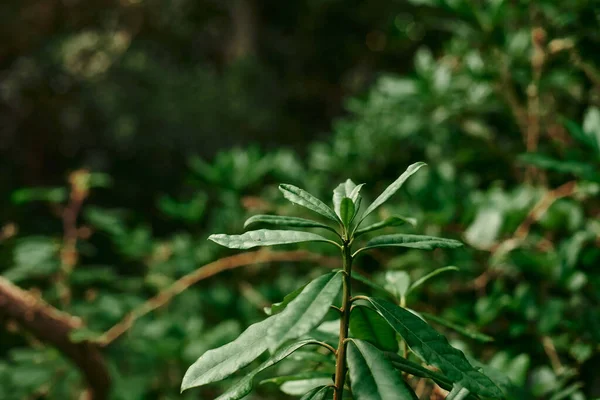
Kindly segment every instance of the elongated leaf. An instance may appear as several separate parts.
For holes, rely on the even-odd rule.
[[[424,276],[415,281],[410,287],[409,292],[417,288],[430,279],[442,273],[450,271],[459,271],[459,268],[455,266],[449,266],[445,267],[439,268]]]
[[[251,372],[215,400],[237,400],[243,398],[251,392],[254,385],[254,379],[259,373],[281,361],[300,348],[312,344],[317,344],[320,342],[313,340],[303,340],[285,347],[274,354],[270,359],[266,361],[257,368]]]
[[[483,342],[491,342],[495,340],[492,337],[470,329],[465,328],[455,323],[436,316],[428,313],[421,312],[420,314],[427,320],[432,321],[438,324],[449,328],[467,337]]]
[[[286,382],[302,380],[320,378],[332,378],[332,371],[315,370],[317,371],[307,371],[293,375],[279,376],[274,377],[265,379],[260,382],[260,385],[271,383],[277,385],[281,385]]]
[[[396,352],[398,349],[398,342],[396,338],[396,333],[379,314],[368,307],[357,305],[352,310],[350,320],[350,329],[352,336],[358,339],[364,340],[374,345],[380,349],[386,351]]]
[[[355,206],[353,202],[350,198],[343,198],[340,205],[340,218],[344,226],[348,227],[354,217],[355,213]]]
[[[369,225],[356,231],[354,235],[356,237],[369,232],[392,226],[400,226],[405,224],[409,224],[415,226],[416,224],[416,219],[407,217],[399,216],[393,216],[388,218],[383,221]]]
[[[446,338],[414,314],[392,303],[382,299],[369,298],[368,300],[379,313],[406,342],[413,352],[426,363],[440,368],[453,383],[458,383],[473,393],[492,398],[503,398],[502,392],[489,378],[474,368],[468,361],[463,353],[449,344]]]
[[[293,203],[302,206],[318,213],[339,223],[340,221],[335,212],[323,202],[311,194],[295,186],[287,184],[279,184],[279,190],[283,193],[284,197]]]
[[[341,203],[344,198],[349,198],[353,190],[357,187],[355,183],[352,180],[348,179],[345,182],[341,183],[334,189],[332,201],[334,206],[334,210],[337,215],[341,217],[340,211]]]
[[[319,325],[329,310],[334,301],[339,294],[342,286],[342,272],[340,271],[326,274],[314,280],[308,284],[296,298],[291,301],[281,313],[277,315],[278,318],[268,331],[268,340],[270,343],[270,349],[275,349],[286,340],[298,338],[306,334]]]
[[[375,283],[368,278],[361,274],[356,271],[353,271],[351,277],[351,278],[368,286],[378,292],[395,301],[395,295],[383,287]]]
[[[380,206],[392,196],[404,183],[407,179],[415,173],[422,167],[426,165],[426,164],[422,162],[418,162],[409,166],[405,172],[395,181],[385,189],[377,199],[370,205],[362,216],[361,220],[362,220]]]
[[[357,400],[418,400],[415,394],[396,371],[390,362],[379,349],[367,342],[357,339],[351,339],[347,344],[347,359],[353,397]]]
[[[470,391],[465,388],[459,385],[455,385],[447,396],[445,400],[462,400],[466,399],[469,395]]]
[[[329,386],[319,386],[306,393],[300,400],[325,400],[328,393],[333,389]]]
[[[195,387],[222,380],[238,370],[248,365],[262,354],[269,347],[266,338],[268,330],[276,320],[277,316],[275,316],[254,324],[247,328],[236,340],[218,348],[210,350],[205,353],[193,364],[188,369],[183,378],[181,389],[183,391],[190,388]]]
[[[306,286],[305,284],[286,295],[282,301],[277,303],[273,303],[270,307],[265,307],[264,310],[266,314],[270,316],[270,315],[277,314],[283,310],[286,306],[302,292]]]
[[[323,228],[337,233],[336,230],[329,226],[319,222],[297,217],[282,216],[274,215],[255,215],[246,220],[243,227],[245,228],[253,224],[259,224],[257,223],[279,226],[293,227],[310,228]]]
[[[383,235],[369,240],[365,246],[354,253],[357,254],[362,251],[379,247],[402,247],[426,250],[431,250],[437,248],[455,248],[463,246],[463,244],[456,240],[430,236],[405,234],[393,234],[389,235]]]
[[[229,248],[238,249],[247,249],[259,246],[266,246],[288,244],[313,241],[319,241],[336,243],[319,235],[308,232],[281,230],[269,230],[263,229],[261,230],[249,231],[240,235],[214,234],[208,238],[216,243]]]

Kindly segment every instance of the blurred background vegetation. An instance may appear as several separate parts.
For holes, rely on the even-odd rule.
[[[438,267],[455,264],[461,270],[435,280],[410,301],[415,309],[434,313],[495,338],[486,344],[447,331],[453,344],[509,377],[520,389],[513,399],[588,400],[600,398],[600,52],[600,2],[596,0],[316,0],[294,1],[252,0],[7,0],[0,5],[0,349],[0,399],[53,399],[106,398],[96,386],[106,386],[109,399],[213,399],[220,391],[219,386],[178,394],[185,368],[209,348],[231,341],[249,324],[262,318],[263,309],[324,267],[294,260],[256,264],[208,276],[202,266],[233,254],[205,240],[210,233],[241,232],[244,218],[257,213],[299,214],[278,195],[277,182],[292,183],[328,199],[332,188],[345,178],[368,183],[363,192],[372,198],[412,162],[425,160],[430,167],[414,176],[380,215],[396,213],[419,218],[412,232],[458,238],[469,244],[466,249],[452,252],[379,252],[359,260],[357,267],[382,282],[387,271],[402,270],[416,278]],[[284,399],[311,384],[300,381],[278,387],[272,383],[260,385],[254,399]],[[57,326],[70,330],[70,342],[49,337]],[[12,307],[20,300],[40,314]],[[422,399],[435,398],[430,387],[422,387]],[[35,324],[58,309],[54,322]]]

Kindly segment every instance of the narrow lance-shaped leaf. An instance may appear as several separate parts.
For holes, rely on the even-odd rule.
[[[387,218],[383,221],[381,221],[357,230],[353,236],[357,237],[366,233],[392,226],[400,226],[405,224],[409,224],[415,227],[416,223],[416,219],[407,217],[399,216],[394,216]]]
[[[409,292],[412,291],[430,279],[442,273],[450,271],[459,271],[459,268],[455,266],[449,266],[445,267],[439,268],[420,278],[415,281],[410,287]]]
[[[342,199],[340,206],[340,217],[344,226],[348,227],[354,217],[355,213],[355,206],[352,200],[346,197]]]
[[[492,337],[476,331],[463,327],[455,323],[436,316],[428,313],[420,312],[420,315],[427,320],[433,322],[451,329],[469,338],[483,342],[491,342],[495,340]]]
[[[332,387],[328,386],[318,386],[308,392],[304,395],[302,397],[300,400],[325,400],[327,395],[332,389]]]
[[[256,323],[247,328],[236,340],[218,348],[210,350],[205,353],[193,364],[188,369],[183,378],[181,389],[183,391],[190,388],[195,387],[222,380],[238,370],[246,366],[256,359],[267,349],[268,345],[267,340],[265,340],[268,330],[275,321],[278,316],[274,316],[258,323]]]
[[[382,350],[394,352],[398,351],[398,342],[396,338],[396,333],[378,313],[367,307],[358,305],[352,308],[349,327],[352,337],[366,341],[376,346]]]
[[[272,350],[287,340],[297,338],[308,333],[318,325],[326,315],[334,301],[339,294],[342,286],[342,271],[326,274],[314,280],[308,284],[296,298],[291,301],[281,313],[277,315],[277,320],[271,327],[268,332],[268,339]]]
[[[283,360],[297,350],[302,347],[313,344],[319,344],[319,342],[315,340],[303,340],[288,346],[276,352],[273,356],[247,375],[215,400],[238,400],[244,397],[250,393],[254,385],[254,379],[259,373]]]
[[[354,255],[366,250],[379,247],[402,247],[426,250],[431,250],[437,248],[455,248],[463,246],[463,244],[456,240],[430,236],[405,234],[392,234],[376,237],[368,241],[364,247],[356,251]]]
[[[226,247],[236,249],[247,249],[259,246],[266,246],[288,244],[315,241],[327,242],[335,244],[336,243],[319,235],[314,233],[298,231],[278,230],[269,230],[264,229],[260,230],[250,231],[240,235],[213,234],[208,239]]]
[[[282,216],[274,215],[255,215],[246,220],[244,224],[244,228],[254,224],[265,224],[269,225],[302,228],[322,228],[337,233],[335,229],[329,226],[319,222],[297,217]]]
[[[390,198],[404,183],[407,179],[415,173],[422,167],[426,165],[426,164],[422,162],[418,162],[409,166],[405,172],[395,181],[385,189],[377,199],[370,205],[362,216],[361,221],[365,218],[377,208]]]
[[[503,398],[502,392],[489,378],[474,368],[468,361],[463,353],[449,344],[446,338],[414,314],[388,301],[382,299],[368,298],[369,302],[406,342],[412,351],[425,362],[441,369],[454,383],[458,383],[473,393],[492,398]]]
[[[306,285],[304,285],[287,294],[281,302],[271,304],[271,307],[265,307],[264,310],[267,315],[271,315],[280,313],[283,309],[303,291]]]
[[[350,339],[347,345],[347,359],[350,379],[353,397],[357,400],[418,400],[416,395],[394,368],[390,362],[379,349],[367,342],[357,339]]]
[[[293,203],[302,206],[318,213],[339,223],[340,221],[335,212],[323,202],[311,194],[295,186],[287,184],[279,184],[279,190],[283,193],[284,197]]]

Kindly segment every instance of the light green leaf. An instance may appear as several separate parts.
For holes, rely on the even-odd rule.
[[[368,241],[364,247],[356,251],[354,254],[355,255],[362,251],[379,247],[388,247],[390,246],[412,248],[426,250],[431,250],[437,248],[455,248],[463,246],[463,244],[456,240],[430,236],[406,234],[390,234],[376,237]]]
[[[282,311],[285,307],[303,291],[306,286],[305,284],[286,295],[282,301],[277,303],[273,303],[270,307],[265,307],[264,310],[266,314],[270,316],[270,315],[277,314]]]
[[[417,288],[430,279],[442,273],[450,271],[459,271],[459,268],[455,266],[446,266],[448,267],[443,267],[435,270],[428,274],[420,278],[414,282],[411,286],[408,292],[412,291]]]
[[[420,315],[429,321],[432,321],[438,324],[454,330],[455,331],[469,338],[483,342],[491,342],[495,340],[492,337],[473,330],[462,327],[455,323],[436,316],[428,313],[420,312]]]
[[[315,370],[313,371],[307,371],[293,375],[279,376],[269,378],[261,381],[260,385],[271,383],[279,386],[286,382],[304,380],[308,379],[323,378],[327,378],[331,379],[332,375],[332,371]]]
[[[391,363],[379,349],[367,342],[357,339],[350,339],[347,345],[347,359],[353,397],[357,400],[418,400],[415,394],[393,367]]]
[[[281,361],[300,348],[312,344],[317,344],[320,342],[313,340],[303,340],[288,346],[280,350],[276,353],[273,356],[247,375],[215,400],[237,400],[243,398],[251,392],[254,385],[254,379],[259,373]]]
[[[386,283],[385,288],[391,292],[395,295],[397,299],[401,299],[406,296],[409,291],[411,280],[410,276],[407,272],[403,271],[397,271],[393,270],[391,271],[387,271],[385,275]]]
[[[395,332],[379,314],[368,307],[358,305],[352,308],[349,327],[353,337],[367,341],[382,350],[394,352],[398,351],[398,343]]]
[[[208,238],[216,243],[229,248],[238,249],[247,249],[259,246],[266,246],[288,244],[313,241],[319,241],[333,243],[334,242],[319,235],[308,232],[281,230],[269,230],[264,229],[260,230],[250,231],[240,235],[214,234]]]
[[[277,316],[278,318],[268,331],[268,337],[269,345],[272,350],[276,348],[287,340],[294,339],[306,334],[319,325],[329,310],[334,301],[339,294],[342,286],[342,272],[340,271],[326,274],[314,280],[308,284],[296,298],[289,302],[285,309]]]
[[[448,395],[446,396],[446,400],[462,400],[466,399],[469,395],[470,391],[465,388],[459,385],[454,385],[452,389]]]
[[[329,386],[319,386],[304,394],[300,400],[325,400],[326,397],[329,392],[332,388]]]
[[[377,199],[370,205],[362,216],[361,221],[390,198],[404,183],[407,179],[415,173],[422,167],[426,165],[424,162],[418,162],[409,166],[405,172],[395,181],[385,189]]]
[[[328,225],[307,219],[296,217],[269,215],[255,215],[246,220],[243,227],[246,228],[253,224],[266,224],[270,225],[291,227],[312,228],[322,228],[337,233],[337,231]]]
[[[330,377],[328,378],[316,378],[303,380],[293,381],[286,382],[280,386],[280,390],[284,393],[291,396],[300,396],[313,389],[316,387],[321,387],[330,384],[332,381]]]
[[[441,369],[450,380],[461,385],[475,394],[492,398],[503,398],[502,392],[489,378],[474,368],[468,361],[463,353],[449,344],[446,338],[421,319],[410,312],[388,301],[381,299],[369,298],[368,300],[379,313],[406,342],[412,351],[425,362]]]
[[[302,206],[318,213],[339,223],[340,221],[335,212],[323,202],[311,194],[295,186],[287,184],[279,184],[279,190],[283,193],[284,197],[293,203]]]
[[[357,230],[354,235],[356,237],[372,231],[378,230],[386,227],[395,226],[400,226],[405,224],[409,224],[415,226],[417,221],[413,218],[411,218],[400,216],[394,216],[387,218],[383,221],[381,221]]]
[[[348,227],[352,221],[354,217],[355,213],[355,206],[352,200],[346,197],[342,199],[340,206],[340,213],[339,215],[341,219],[344,226]]]
[[[278,316],[274,316],[250,326],[232,342],[218,348],[210,350],[205,353],[193,364],[188,369],[183,378],[181,389],[183,391],[193,387],[197,387],[210,383],[219,381],[225,378],[249,364],[257,358],[267,349],[268,345],[266,338],[268,330],[276,320]]]
[[[337,215],[341,217],[340,211],[341,203],[344,198],[349,198],[354,189],[357,187],[352,180],[348,179],[345,182],[341,183],[334,189],[332,201],[334,206],[334,210]]]

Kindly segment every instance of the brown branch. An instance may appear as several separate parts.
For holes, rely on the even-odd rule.
[[[40,340],[55,347],[73,362],[79,369],[86,379],[88,386],[88,400],[103,400],[108,398],[110,387],[110,377],[103,358],[97,346],[88,342],[73,343],[69,336],[72,330],[82,327],[81,320],[60,311],[29,292],[22,289],[0,276],[0,318],[14,320]]]
[[[257,251],[239,254],[223,258],[207,264],[184,276],[128,314],[120,321],[94,341],[101,346],[107,346],[131,328],[137,319],[166,304],[173,298],[198,282],[224,271],[253,264],[288,261],[286,262],[311,261],[318,262],[322,265],[332,267],[339,267],[339,261],[333,258],[322,256],[304,250],[281,252],[273,252],[266,249]]]

